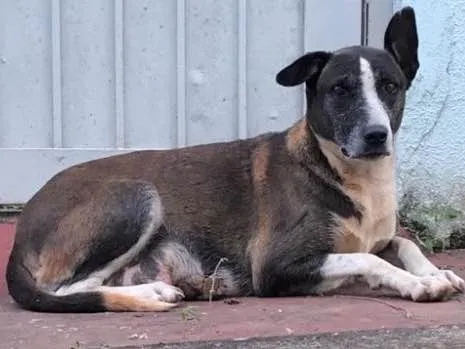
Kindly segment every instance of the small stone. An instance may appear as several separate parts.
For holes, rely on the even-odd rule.
[[[232,298],[224,300],[224,303],[230,305],[236,305],[241,303],[238,299]]]
[[[148,339],[148,337],[147,333],[143,333],[139,334],[135,333],[131,335],[127,338],[130,339]]]
[[[32,324],[36,323],[44,320],[41,319],[32,319],[28,322],[31,324]]]

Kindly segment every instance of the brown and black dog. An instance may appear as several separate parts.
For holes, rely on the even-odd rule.
[[[373,287],[382,285],[398,291],[401,296],[418,301],[438,301],[465,289],[464,281],[450,270],[440,270],[430,263],[414,243],[396,236],[395,137],[402,120],[406,93],[419,67],[417,55],[418,43],[414,10],[407,6],[392,17],[385,34],[384,50],[359,46],[347,47],[334,52],[312,52],[304,55],[278,73],[277,82],[285,87],[306,83],[307,111],[305,118],[283,132],[269,133],[254,138],[164,151],[139,151],[80,164],[57,174],[28,202],[18,222],[17,233],[7,270],[9,293],[25,309],[47,312],[160,311],[172,308],[180,299],[254,295],[262,297],[308,295],[333,290],[346,281],[358,278]],[[399,268],[375,255],[387,249],[394,251],[404,268]]]

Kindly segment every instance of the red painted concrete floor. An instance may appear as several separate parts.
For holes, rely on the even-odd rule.
[[[246,298],[231,302],[218,301],[213,303],[203,302],[184,304],[179,308],[169,313],[79,314],[46,314],[27,312],[18,309],[7,294],[4,282],[4,269],[14,234],[14,222],[0,223],[0,272],[2,276],[0,287],[0,348],[32,348],[36,349],[63,348],[83,348],[103,346],[145,345],[161,343],[226,339],[237,340],[254,337],[282,336],[358,330],[401,328],[411,328],[435,325],[465,324],[465,298],[461,297],[442,303],[415,303],[386,296],[375,298],[370,296],[370,292],[360,292],[357,296],[345,295],[318,297],[268,299]],[[439,266],[448,266],[465,277],[465,250],[432,255],[431,259]]]

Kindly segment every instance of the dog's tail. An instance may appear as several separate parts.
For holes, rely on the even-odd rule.
[[[160,301],[153,301],[148,304],[138,304],[137,299],[130,297],[121,297],[116,294],[108,294],[99,291],[81,292],[74,293],[67,295],[56,295],[41,289],[36,283],[34,278],[30,272],[21,261],[21,257],[17,257],[13,248],[7,267],[6,278],[9,293],[19,306],[26,310],[51,313],[91,313],[109,311],[166,311],[177,305]]]
[[[14,248],[8,262],[6,276],[8,290],[13,299],[17,302],[20,307],[27,310],[42,312],[100,312],[106,310],[104,306],[102,296],[97,292],[86,292],[78,293],[62,296],[57,296],[47,292],[39,288],[30,272],[23,264],[20,257],[16,256]]]

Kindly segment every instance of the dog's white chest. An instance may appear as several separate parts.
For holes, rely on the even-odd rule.
[[[362,216],[360,220],[354,217],[348,219],[337,217],[338,230],[336,233],[336,252],[371,252],[376,253],[383,249],[395,235],[396,231],[396,217],[397,207],[395,187],[395,180],[392,168],[383,168],[382,164],[377,168],[369,169],[370,171],[349,175],[344,178],[343,190],[360,209]]]

